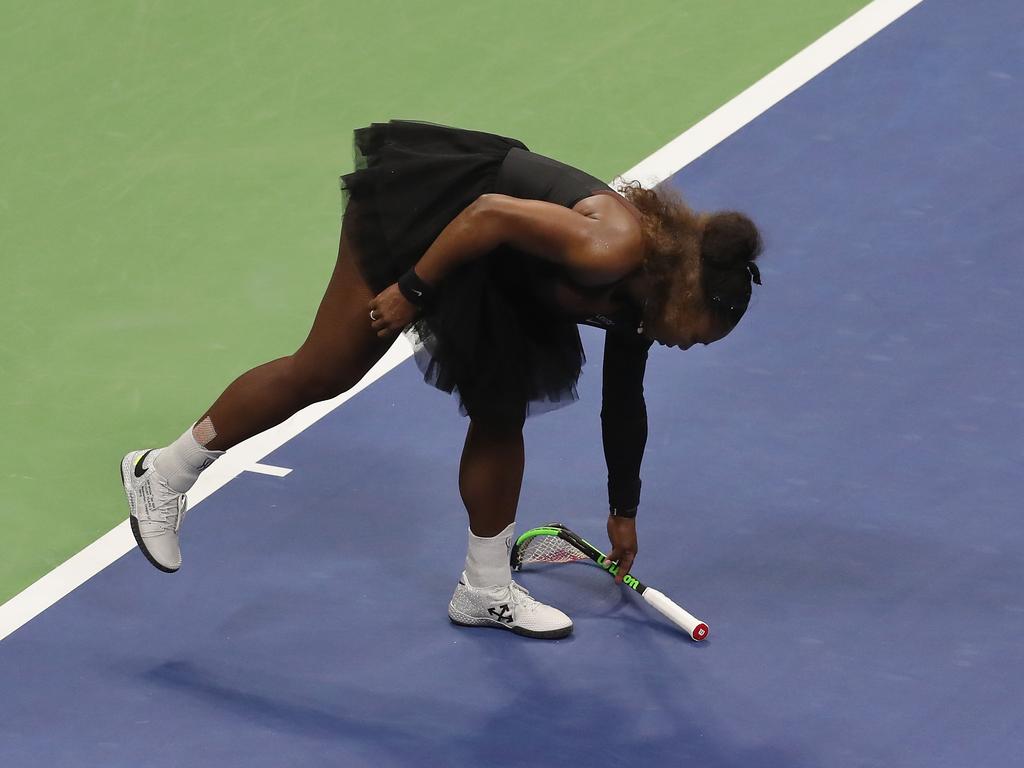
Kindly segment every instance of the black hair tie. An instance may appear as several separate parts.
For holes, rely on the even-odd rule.
[[[746,266],[750,276],[753,282],[758,285],[762,285],[760,274],[760,272],[756,264],[752,261],[748,261]]]

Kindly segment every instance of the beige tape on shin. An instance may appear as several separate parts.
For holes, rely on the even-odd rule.
[[[218,435],[209,416],[205,416],[202,420],[195,424],[192,430],[193,437],[200,446],[204,447]]]

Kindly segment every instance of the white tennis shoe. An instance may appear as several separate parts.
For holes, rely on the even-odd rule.
[[[162,571],[172,573],[180,569],[181,557],[178,534],[187,509],[186,494],[179,494],[169,488],[165,479],[154,468],[153,463],[160,449],[130,452],[122,460],[120,469],[122,481],[130,509],[130,522],[133,535],[140,549],[151,564]]]
[[[564,638],[572,632],[573,624],[570,618],[560,610],[536,601],[526,589],[513,581],[502,587],[477,588],[469,585],[464,571],[448,607],[449,620],[458,625],[489,627],[505,629],[527,637],[551,639]]]

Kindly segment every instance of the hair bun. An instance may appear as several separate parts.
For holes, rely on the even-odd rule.
[[[758,256],[762,249],[761,239],[757,228],[747,216],[738,212],[728,211],[714,214],[708,218],[703,231],[701,246],[702,259],[707,264],[717,269],[728,270],[744,267]]]
[[[762,241],[757,228],[747,216],[739,212],[727,211],[710,215],[705,223],[701,241],[701,257],[703,266],[708,268],[702,270],[702,286],[709,309],[730,327],[735,325],[745,312],[751,296],[752,282],[761,285],[760,273],[754,261],[762,251]]]

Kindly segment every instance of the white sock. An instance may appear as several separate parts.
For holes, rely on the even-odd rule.
[[[468,548],[465,566],[465,573],[469,586],[480,588],[499,586],[507,586],[511,581],[511,572],[509,556],[513,541],[515,523],[513,522],[495,537],[478,537],[470,530],[468,534]]]
[[[189,427],[187,431],[173,443],[159,452],[154,460],[154,467],[166,480],[169,487],[177,493],[186,493],[198,479],[199,474],[224,452],[206,449],[198,443],[193,435],[193,427]]]

